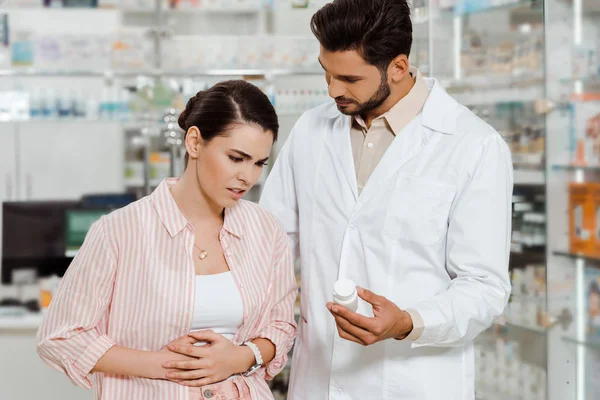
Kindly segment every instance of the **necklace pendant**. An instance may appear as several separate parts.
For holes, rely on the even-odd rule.
[[[200,250],[199,255],[198,255],[201,261],[202,260],[203,260],[207,258],[208,256],[208,252],[205,250]]]

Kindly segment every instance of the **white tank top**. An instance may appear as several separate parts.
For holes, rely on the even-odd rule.
[[[212,275],[196,275],[196,289],[194,309],[191,331],[210,330],[222,335],[226,338],[231,341],[241,325],[243,321],[243,306],[242,299],[231,272]],[[199,342],[194,345],[203,345],[203,342]]]

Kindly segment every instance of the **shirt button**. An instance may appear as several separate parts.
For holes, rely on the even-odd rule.
[[[371,149],[374,147],[374,144],[372,143],[368,143],[367,146],[370,150]]]
[[[213,395],[212,391],[207,389],[208,390],[205,390],[203,394],[205,398],[212,398],[213,396]]]
[[[226,254],[229,258],[231,256],[231,252],[228,251]]]

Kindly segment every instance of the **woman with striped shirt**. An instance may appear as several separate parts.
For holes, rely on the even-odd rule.
[[[256,87],[244,81],[226,81],[199,93],[189,101],[178,122],[186,132],[186,167],[181,179],[167,179],[150,195],[101,219],[92,226],[82,247],[67,271],[38,333],[38,353],[51,367],[64,373],[77,385],[95,389],[95,399],[125,400],[273,399],[266,382],[283,369],[296,332],[293,308],[297,290],[287,236],[275,218],[254,204],[240,199],[259,179],[278,133],[277,116],[267,97]]]

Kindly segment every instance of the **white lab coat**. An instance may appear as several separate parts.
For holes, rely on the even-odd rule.
[[[496,131],[449,96],[435,79],[426,79],[430,93],[422,113],[398,134],[359,195],[350,142],[351,118],[340,113],[332,102],[309,111],[300,118],[283,148],[264,188],[261,204],[281,220],[301,258],[301,320],[293,360],[289,400],[461,400],[474,398],[474,354],[472,341],[502,313],[510,293],[508,266],[511,226],[512,166],[510,150]],[[351,278],[359,285],[387,298],[403,309],[412,308],[421,314],[425,326],[422,336],[416,342],[389,340],[365,347],[342,339],[338,336],[333,318],[324,305],[332,299],[333,284],[339,277]],[[372,317],[371,307],[361,300],[359,312]]]

